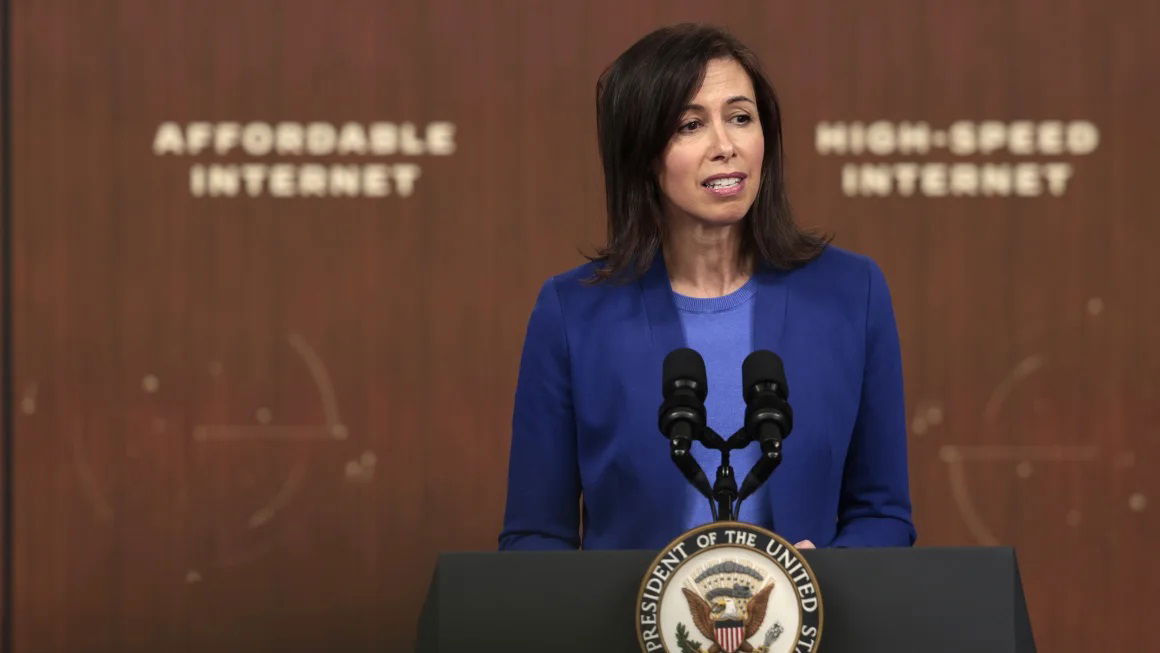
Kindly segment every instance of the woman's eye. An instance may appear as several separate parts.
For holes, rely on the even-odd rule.
[[[749,115],[743,114],[738,114],[732,119],[740,124],[746,124],[752,121],[752,119]]]
[[[679,129],[679,131],[686,132],[692,131],[696,129],[700,124],[700,120],[692,120],[682,124]]]

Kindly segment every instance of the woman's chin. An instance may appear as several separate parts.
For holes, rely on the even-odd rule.
[[[671,227],[681,228],[687,226],[694,226],[706,229],[718,229],[736,225],[743,221],[751,205],[739,203],[729,206],[718,205],[714,206],[681,207],[670,205],[666,207],[665,219]]]
[[[745,212],[729,211],[731,212],[714,212],[706,215],[698,216],[697,220],[707,227],[726,227],[738,224],[743,220],[746,214]]]

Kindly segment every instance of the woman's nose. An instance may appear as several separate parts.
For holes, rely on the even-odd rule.
[[[711,155],[712,160],[727,159],[731,158],[735,153],[735,147],[724,124],[718,123],[711,128],[713,140],[710,146]]]

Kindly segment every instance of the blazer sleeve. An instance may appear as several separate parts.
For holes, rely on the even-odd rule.
[[[879,267],[871,261],[868,270],[868,279],[865,358],[859,408],[845,462],[839,506],[837,535],[831,546],[844,547],[889,546],[911,546],[917,537],[911,516],[908,475],[906,428],[900,346],[891,300],[885,279]]]
[[[576,549],[580,547],[579,518],[581,485],[578,465],[569,351],[561,304],[552,279],[542,287],[528,324],[515,396],[509,467],[508,491],[504,523],[498,542],[501,550],[538,549]]]

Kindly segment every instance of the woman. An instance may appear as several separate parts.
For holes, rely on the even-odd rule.
[[[907,546],[915,540],[910,514],[899,342],[887,287],[880,269],[869,259],[840,250],[795,226],[784,194],[779,108],[774,93],[751,52],[727,33],[703,25],[678,25],[650,33],[625,52],[603,74],[597,85],[598,133],[606,183],[609,242],[590,263],[550,279],[543,287],[529,321],[515,401],[507,509],[499,546],[505,549],[657,549],[688,528],[711,521],[709,503],[690,487],[672,463],[656,422],[663,357],[683,345],[703,354],[708,372],[708,425],[727,436],[743,424],[740,363],[757,348],[774,351],[784,359],[795,419],[779,470],[743,505],[739,519],[767,527],[803,546]],[[748,472],[757,454],[756,444],[731,456],[739,478]],[[720,454],[696,446],[696,458],[712,479]]]

